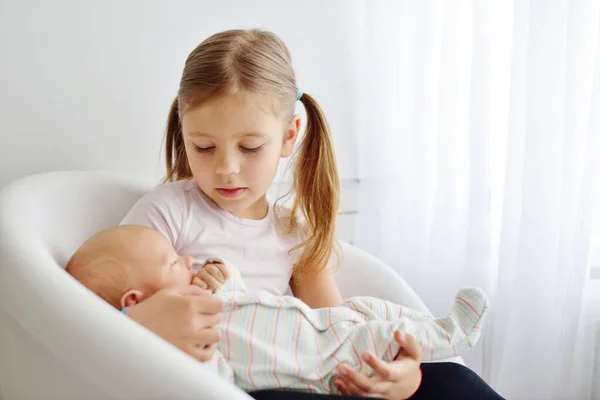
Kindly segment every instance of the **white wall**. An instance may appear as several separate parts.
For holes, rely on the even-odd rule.
[[[0,0],[0,186],[17,177],[45,171],[71,169],[105,170],[140,176],[145,179],[158,179],[163,173],[161,150],[165,122],[170,104],[175,96],[184,61],[190,51],[207,36],[224,29],[258,27],[274,31],[285,41],[291,50],[300,87],[317,98],[326,112],[333,129],[342,178],[356,177],[354,162],[354,141],[346,138],[356,135],[356,78],[358,67],[362,0],[260,1],[165,1]]]

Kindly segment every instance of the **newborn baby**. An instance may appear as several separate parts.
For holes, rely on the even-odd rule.
[[[337,393],[334,384],[337,364],[346,363],[363,373],[371,372],[360,356],[365,351],[373,352],[386,361],[392,361],[401,349],[392,336],[395,329],[413,335],[422,347],[424,361],[438,360],[461,354],[472,347],[480,336],[480,330],[487,311],[487,297],[477,289],[464,289],[459,291],[447,317],[435,318],[390,302],[370,297],[356,297],[346,300],[340,307],[312,309],[294,296],[275,296],[265,292],[247,293],[239,273],[234,267],[219,259],[206,260],[202,268],[218,268],[228,280],[215,295],[222,297],[225,303],[221,339],[215,355],[221,375],[244,390],[251,391],[277,387],[327,393]],[[167,239],[157,231],[141,226],[120,226],[96,234],[79,248],[67,265],[67,271],[89,289],[118,309],[137,304],[163,288],[173,285],[191,284],[196,279],[192,259],[178,255]]]

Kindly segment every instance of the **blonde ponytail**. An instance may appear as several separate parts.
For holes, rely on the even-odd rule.
[[[177,97],[171,107],[168,118],[165,139],[166,163],[166,167],[167,173],[165,181],[174,181],[189,178],[192,176],[188,161],[184,144],[179,113],[179,102]]]
[[[291,215],[296,216],[299,210],[308,228],[308,238],[294,249],[305,247],[295,267],[294,274],[294,279],[313,276],[322,271],[328,264],[332,252],[336,247],[335,230],[339,204],[339,179],[329,125],[322,110],[314,98],[307,94],[302,94],[300,100],[306,109],[307,117],[307,127],[296,159],[293,182],[295,197]]]

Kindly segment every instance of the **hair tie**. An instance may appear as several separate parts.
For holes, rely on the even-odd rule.
[[[298,90],[297,93],[296,100],[300,100],[303,94],[304,93],[300,90]]]

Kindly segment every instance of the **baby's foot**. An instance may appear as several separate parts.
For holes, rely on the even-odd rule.
[[[481,334],[481,328],[488,310],[488,299],[480,289],[463,289],[457,292],[454,303],[446,317],[440,318],[431,318],[429,323],[415,324],[414,329],[407,331],[414,335],[423,348],[423,361],[430,361],[440,360],[463,354],[475,345]]]
[[[460,289],[455,297],[455,301],[450,310],[448,318],[452,321],[453,325],[457,326],[459,331],[458,334],[462,334],[470,347],[474,346],[481,334],[481,328],[487,314],[488,308],[488,299],[482,290],[474,288]]]

